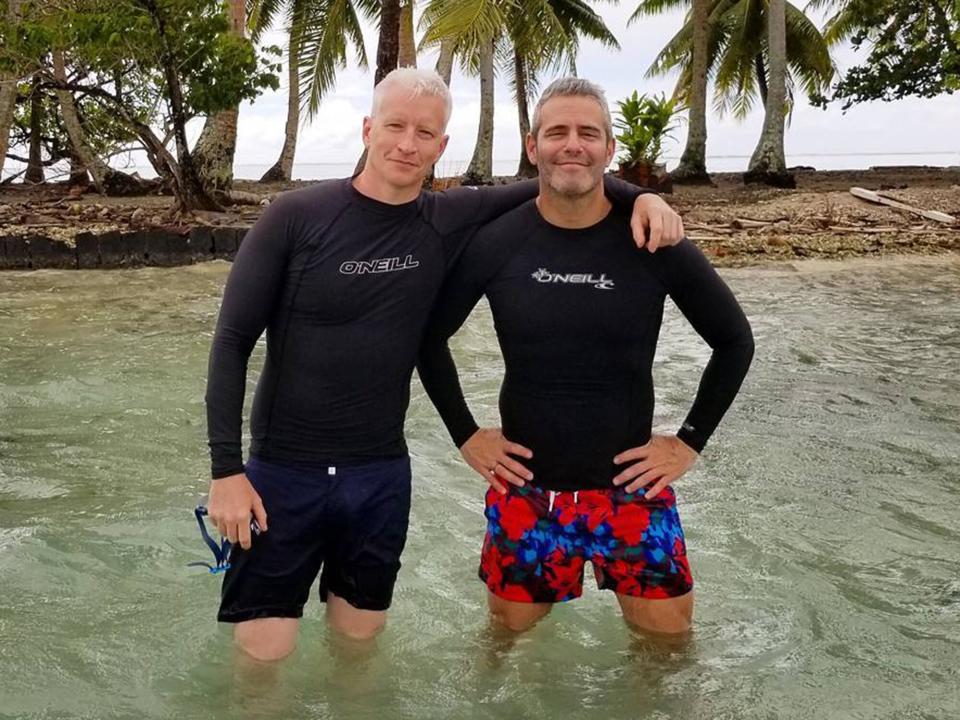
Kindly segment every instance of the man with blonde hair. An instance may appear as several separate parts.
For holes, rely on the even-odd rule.
[[[246,237],[229,274],[210,357],[206,399],[212,467],[209,514],[216,527],[235,545],[224,581],[218,620],[235,624],[236,643],[248,654],[260,660],[280,659],[293,649],[304,604],[317,574],[330,625],[338,632],[360,640],[372,638],[384,624],[405,543],[410,501],[410,464],[403,432],[410,380],[425,323],[443,278],[477,228],[535,195],[536,183],[435,193],[421,192],[422,182],[445,149],[451,102],[447,87],[433,71],[405,69],[392,72],[376,87],[371,113],[362,123],[367,162],[361,174],[284,194],[272,203]],[[241,421],[248,357],[266,329],[266,359],[252,405],[250,458],[244,464],[241,445]],[[643,226],[664,228],[675,242],[682,231],[677,216],[656,196],[641,195],[634,210],[642,245]],[[640,191],[615,181],[608,184],[619,203],[630,206]],[[261,531],[251,540],[251,520]]]

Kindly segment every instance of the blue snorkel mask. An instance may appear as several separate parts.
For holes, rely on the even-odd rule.
[[[232,544],[227,538],[222,538],[219,545],[213,540],[206,527],[204,518],[208,513],[206,506],[198,505],[194,512],[202,538],[213,554],[215,564],[199,561],[188,563],[187,567],[206,567],[210,574],[220,574],[230,568],[229,558]],[[250,526],[254,535],[260,535],[260,527],[254,519]]]

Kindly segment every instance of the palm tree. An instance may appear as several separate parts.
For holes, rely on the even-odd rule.
[[[690,66],[690,83],[684,100],[688,108],[688,132],[685,147],[678,166],[670,175],[674,183],[710,184],[710,179],[706,167],[707,125],[706,121],[707,103],[711,0],[692,0],[691,20],[693,29]]]
[[[617,41],[587,0],[526,0],[519,2],[508,0],[432,0],[420,22],[426,29],[424,45],[441,44],[441,63],[448,60],[451,46],[466,70],[479,74],[481,81],[481,115],[474,155],[465,175],[469,181],[486,182],[492,177],[492,139],[493,135],[494,79],[497,65],[505,69],[517,104],[521,147],[518,176],[534,176],[537,170],[528,161],[523,145],[530,126],[528,102],[537,89],[540,74],[549,70],[565,69],[575,75],[575,61],[580,35],[596,39],[608,47],[619,48]]]
[[[402,0],[400,11],[398,67],[416,67],[416,47],[413,18],[414,0]]]
[[[288,37],[287,57],[288,101],[284,143],[277,161],[261,178],[262,182],[291,180],[301,113],[305,108],[310,119],[315,115],[325,94],[333,87],[337,71],[346,67],[348,46],[352,44],[355,49],[357,63],[362,69],[368,66],[358,11],[370,22],[378,17],[380,2],[374,0],[252,0],[249,22],[252,38],[256,42],[282,15]]]
[[[480,183],[489,181],[492,177],[495,59],[498,54],[502,55],[506,42],[509,9],[513,4],[507,0],[431,0],[420,21],[426,30],[422,45],[429,46],[452,40],[454,56],[459,57],[464,69],[481,77],[481,109],[477,140],[472,158],[464,176],[466,182]]]
[[[519,165],[517,175],[521,177],[534,177],[538,170],[530,163],[525,150],[525,140],[530,128],[528,103],[537,91],[541,74],[550,71],[561,71],[576,75],[576,59],[581,36],[596,40],[606,47],[619,50],[619,44],[602,19],[585,0],[532,0],[516,6],[510,16],[509,34],[513,45],[512,66],[508,66],[508,76],[517,105],[521,144]]]
[[[233,180],[233,163],[236,145],[239,105],[212,114],[207,117],[201,135],[193,152],[197,169],[208,189],[220,191],[229,190]],[[228,8],[231,33],[243,38],[246,18],[245,0],[229,0]]]
[[[767,16],[768,30],[768,83],[763,130],[756,149],[751,158],[748,170],[744,177],[744,182],[763,182],[780,187],[796,187],[795,179],[787,172],[784,148],[784,128],[786,112],[787,45],[786,38],[786,0],[770,0]]]
[[[770,58],[767,20],[769,0],[707,0],[709,8],[705,42],[707,49],[706,77],[714,80],[714,106],[721,114],[731,111],[738,118],[746,117],[758,98],[767,107]],[[828,87],[835,73],[826,38],[805,14],[789,2],[784,2],[786,63],[785,102],[787,108],[791,108],[797,86],[809,96],[816,96]],[[703,30],[703,22],[696,22],[689,13],[685,24],[662,50],[647,72],[648,76],[663,75],[679,69],[676,94],[690,99],[692,109],[694,90],[693,50],[695,29]],[[693,0],[642,0],[630,20],[675,9],[690,8]]]

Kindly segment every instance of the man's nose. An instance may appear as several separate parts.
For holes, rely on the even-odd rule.
[[[400,151],[408,154],[416,151],[415,136],[415,129],[411,128],[411,129],[401,134],[397,146]]]
[[[564,145],[564,150],[569,153],[579,153],[583,151],[583,145],[579,134],[575,132],[571,132],[566,137],[566,141]]]

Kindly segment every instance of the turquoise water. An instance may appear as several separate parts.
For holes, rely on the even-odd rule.
[[[482,481],[457,460],[430,405],[415,385],[407,430],[416,473],[411,533],[390,622],[374,655],[356,658],[330,641],[315,597],[308,606],[298,651],[274,672],[252,673],[234,663],[229,630],[214,623],[218,580],[184,564],[207,557],[190,513],[207,489],[202,396],[207,354],[227,264],[133,271],[0,273],[0,718],[522,718],[885,718],[950,719],[960,716],[960,265],[955,257],[927,263],[844,264],[726,273],[754,325],[758,356],[741,396],[695,470],[676,484],[697,584],[696,632],[690,646],[672,649],[629,637],[611,598],[592,587],[512,646],[487,631],[483,587],[474,576],[483,528]],[[674,311],[664,325],[656,370],[659,427],[675,428],[691,398],[708,351]],[[488,313],[478,312],[454,343],[468,394],[479,416],[493,423],[500,366]]]

